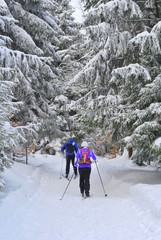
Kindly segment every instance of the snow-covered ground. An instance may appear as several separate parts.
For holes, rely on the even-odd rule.
[[[127,157],[126,152],[123,156],[110,160],[106,158],[97,158],[97,165],[100,172],[105,190],[104,192],[98,173],[96,165],[92,163],[91,184],[91,198],[82,200],[79,191],[79,178],[72,179],[65,195],[62,200],[60,200],[69,181],[62,177],[60,178],[61,167],[63,162],[63,173],[65,168],[65,161],[58,152],[55,156],[38,154],[29,156],[29,166],[22,163],[15,163],[12,168],[5,171],[2,175],[6,183],[6,187],[4,192],[0,194],[0,240],[7,240],[76,240],[96,240],[100,240],[104,239],[113,240],[160,240],[161,236],[161,172],[157,171],[151,167],[140,167],[133,165]],[[104,197],[106,191],[108,196]],[[71,175],[73,170],[71,167]]]

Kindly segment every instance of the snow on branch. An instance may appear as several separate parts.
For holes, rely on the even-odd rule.
[[[129,46],[134,46],[138,45],[140,49],[140,52],[143,53],[145,52],[146,53],[148,49],[148,51],[149,55],[150,53],[155,55],[156,54],[161,54],[161,50],[158,37],[155,33],[157,29],[157,33],[158,31],[157,25],[150,33],[146,31],[143,32],[139,34],[135,37],[129,41]]]
[[[45,75],[51,78],[54,77],[55,77],[55,75],[52,70],[48,64],[50,63],[50,58],[41,58],[35,55],[25,54],[22,52],[16,50],[12,50],[2,46],[1,48],[0,46],[0,65],[1,67],[10,68],[14,68],[18,67],[26,76],[31,73],[31,69],[39,70],[41,74],[42,73],[45,77]]]
[[[115,22],[119,16],[119,18],[124,18],[127,16],[131,19],[142,18],[142,13],[139,7],[134,1],[130,0],[129,1],[125,0],[114,0],[109,2],[105,3],[107,4],[103,4],[99,5],[99,7],[94,9],[90,11],[88,17],[85,22],[88,21],[86,22],[90,21],[90,23],[95,22],[99,23],[99,22],[104,20],[106,22]]]
[[[128,84],[128,81],[133,81],[136,85],[136,79],[138,85],[139,81],[141,81],[145,82],[145,83],[150,81],[151,79],[150,75],[147,69],[143,67],[137,63],[135,64],[131,64],[127,66],[120,68],[114,69],[112,73],[112,77],[110,81],[110,84],[121,85],[124,83],[126,85],[127,82]]]
[[[43,51],[39,48],[38,48],[30,35],[23,29],[17,25],[13,23],[9,24],[8,25],[8,30],[12,37],[13,37],[14,43],[17,45],[15,46],[19,46],[19,49],[26,53],[31,54],[35,54],[39,56],[43,55]]]
[[[0,46],[2,46],[11,45],[11,44],[13,41],[10,37],[2,35],[0,35]]]
[[[56,31],[46,22],[37,16],[24,10],[20,4],[16,2],[17,3],[11,4],[13,5],[9,7],[13,10],[11,11],[14,17],[19,20],[20,24],[25,27],[26,31],[31,35],[35,42],[41,39],[43,40],[51,38],[50,39],[51,43],[57,45],[59,44],[59,40],[58,40]],[[27,22],[28,24],[25,23]]]

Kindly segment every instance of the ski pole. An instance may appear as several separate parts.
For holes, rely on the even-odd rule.
[[[62,200],[67,190],[72,179],[74,175],[74,171],[67,185],[61,198],[59,199]]]
[[[102,187],[106,198],[107,194],[105,191],[105,190],[101,176],[97,165],[96,160],[95,162],[96,166],[99,177],[102,185]]]

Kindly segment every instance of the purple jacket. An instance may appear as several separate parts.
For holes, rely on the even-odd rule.
[[[78,162],[79,158],[80,160],[82,156],[82,154],[80,150],[78,152],[77,150],[76,159],[76,160],[74,164],[75,167],[79,164],[79,169],[80,168],[91,168],[91,163],[89,164],[80,164]],[[96,161],[96,156],[94,154],[90,149],[88,153],[88,157],[90,160],[91,156],[93,160]],[[87,150],[89,148],[84,147],[83,150]]]

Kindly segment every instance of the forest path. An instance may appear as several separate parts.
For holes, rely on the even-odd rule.
[[[146,238],[148,240],[159,240],[159,233],[161,230],[157,228],[157,222],[161,220],[156,207],[150,210],[150,201],[144,196],[144,192],[140,191],[141,185],[160,184],[161,172],[148,171],[143,168],[132,167],[129,161],[123,158],[108,160],[105,158],[97,158],[97,165],[100,172],[104,187],[108,195],[106,198],[104,193],[97,169],[95,164],[92,164],[91,183],[91,198],[82,200],[79,191],[79,178],[72,179],[65,195],[62,200],[60,200],[67,185],[68,181],[64,178],[60,178],[61,165],[63,160],[63,172],[65,167],[65,161],[60,154],[53,156],[44,156],[36,154],[35,157],[30,156],[28,166],[17,162],[12,169],[8,170],[8,178],[5,179],[8,186],[8,191],[5,197],[0,200],[0,210],[3,209],[0,219],[1,228],[0,233],[2,240],[60,240],[72,239],[83,240],[95,239],[100,240],[104,239],[113,240],[142,240]],[[71,167],[71,175],[73,171]]]

